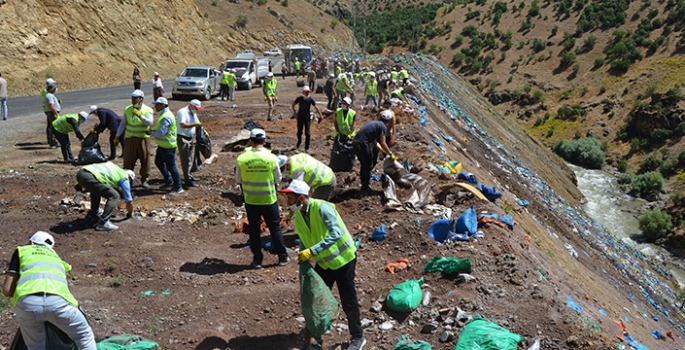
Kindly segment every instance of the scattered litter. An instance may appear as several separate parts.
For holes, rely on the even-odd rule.
[[[394,274],[396,268],[398,271],[406,269],[410,264],[409,260],[405,258],[404,258],[392,263],[390,263],[386,265],[386,269],[392,274]]]
[[[567,301],[567,306],[572,309],[576,311],[580,314],[582,315],[582,309],[571,297],[567,295],[566,297]]]
[[[493,349],[502,350],[516,350],[523,337],[517,334],[511,332],[505,328],[493,322],[484,319],[481,315],[477,314],[474,318],[467,323],[462,329],[456,346],[453,350]]]
[[[155,296],[155,293],[153,291],[149,290],[147,291],[139,293],[144,296]]]
[[[447,257],[443,258],[435,255],[429,263],[425,265],[424,270],[430,273],[434,272],[439,271],[445,274],[464,273],[471,273],[472,271],[471,262],[469,258],[460,260],[455,257]]]
[[[573,257],[577,259],[578,258],[578,254],[572,246],[568,243],[564,243],[564,246],[569,252]]]
[[[391,289],[386,298],[386,303],[389,309],[399,312],[410,312],[418,307],[422,298],[421,284],[423,283],[423,277],[418,280],[409,280],[398,284]]]
[[[409,339],[407,335],[403,335],[401,338],[392,350],[433,350],[430,344],[426,342],[422,341],[414,341]]]
[[[370,239],[373,241],[379,242],[385,240],[387,236],[387,232],[384,231],[388,228],[387,227],[386,225],[381,225],[380,229],[375,229]]]
[[[158,343],[145,339],[137,335],[122,334],[120,335],[113,336],[96,344],[98,350],[146,350],[155,349],[159,347]]]
[[[602,330],[598,325],[590,322],[588,316],[586,316],[584,320],[585,324],[589,325],[591,327],[595,330],[601,332]]]

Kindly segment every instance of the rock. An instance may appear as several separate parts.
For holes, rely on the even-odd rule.
[[[361,324],[362,328],[365,328],[370,326],[373,325],[373,321],[365,318],[361,320]]]
[[[305,323],[306,321],[304,317],[298,317],[297,316],[296,321],[300,323]]]
[[[452,318],[448,317],[443,321],[443,324],[448,325],[454,324],[454,320]]]
[[[448,331],[444,331],[440,336],[439,341],[445,343],[451,341],[454,337],[454,333]]]
[[[578,345],[578,337],[576,336],[569,336],[566,341],[566,344],[569,346],[574,346]]]
[[[430,322],[432,323],[426,323],[422,324],[420,333],[432,333],[438,328],[438,324],[434,322]]]
[[[382,330],[388,331],[393,329],[394,328],[393,323],[392,321],[386,321],[381,324],[379,328]]]
[[[476,281],[476,277],[473,276],[469,274],[464,273],[460,273],[459,276],[465,284],[466,283]]]
[[[370,311],[377,313],[379,313],[382,309],[382,305],[380,302],[376,301],[374,301],[371,306]]]

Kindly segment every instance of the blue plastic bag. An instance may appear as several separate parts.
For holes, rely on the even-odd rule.
[[[385,240],[387,237],[387,232],[385,232],[385,231],[387,227],[386,225],[381,225],[380,229],[375,229],[374,232],[371,237],[371,240],[379,242]]]
[[[472,206],[465,210],[461,215],[456,221],[454,231],[459,234],[463,234],[465,233],[470,236],[476,233],[477,229],[477,214],[475,210]]]
[[[457,175],[457,179],[466,181],[467,182],[473,184],[479,184],[475,175],[471,173],[462,171],[463,172],[458,173]]]
[[[454,233],[454,221],[447,219],[440,219],[432,224],[429,228],[428,233],[430,238],[432,238],[438,242],[443,243]]]
[[[501,193],[497,192],[497,191],[494,186],[489,187],[483,184],[479,184],[477,188],[491,201],[493,202],[497,199],[502,197],[504,195]]]
[[[500,217],[500,221],[505,224],[511,228],[513,228],[515,223],[514,219],[511,215],[505,214]]]

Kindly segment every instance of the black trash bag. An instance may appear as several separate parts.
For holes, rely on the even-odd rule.
[[[109,159],[104,155],[98,142],[98,134],[93,133],[89,133],[84,139],[81,144],[81,150],[78,157],[78,165],[85,165],[105,162]]]
[[[297,79],[296,82],[297,87],[304,87],[305,83],[305,81],[303,80]]]
[[[350,171],[353,169],[356,158],[356,154],[352,145],[342,141],[340,136],[337,136],[334,141],[333,147],[331,153],[329,167],[335,172],[345,172]]]
[[[323,83],[318,83],[316,89],[315,93],[323,93],[324,91],[324,87],[325,87]]]
[[[68,335],[50,322],[45,322],[46,336],[46,349],[55,350],[77,350],[77,347],[74,341],[70,339]],[[28,350],[28,349],[25,343],[20,329],[18,329],[13,340],[12,344],[9,349],[12,350]]]
[[[250,131],[255,128],[264,129],[261,125],[251,120],[249,120],[243,125],[242,129],[250,130]]]
[[[200,126],[201,127],[196,128],[196,147],[195,145],[193,164],[191,167],[191,172],[195,172],[199,170],[202,166],[202,156],[206,159],[212,157],[212,147],[210,138],[204,127]],[[247,122],[252,124],[252,121]]]

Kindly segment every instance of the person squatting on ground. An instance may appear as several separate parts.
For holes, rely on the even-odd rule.
[[[281,180],[281,174],[276,156],[267,149],[263,147],[266,139],[266,134],[263,129],[254,128],[250,134],[250,148],[245,150],[237,159],[236,183],[241,184],[243,193],[249,228],[249,240],[250,248],[253,254],[253,260],[250,267],[256,269],[262,269],[263,254],[261,250],[261,220],[263,216],[271,236],[274,251],[279,257],[279,266],[286,266],[290,260],[284,242],[280,224],[280,214],[277,199],[276,186]]]
[[[93,332],[84,314],[78,307],[78,302],[70,292],[68,286],[67,273],[71,270],[71,266],[62,260],[53,249],[55,242],[53,236],[43,231],[39,231],[30,237],[28,245],[18,246],[12,255],[3,288],[3,295],[12,299],[12,303],[24,341],[29,350],[46,350],[46,332],[45,323],[49,322],[58,328],[74,341],[80,350],[96,350],[96,344]]]
[[[91,130],[98,135],[108,128],[110,132],[109,142],[110,146],[110,152],[109,160],[114,160],[116,157],[116,146],[117,142],[115,142],[118,128],[121,122],[122,118],[113,111],[106,108],[101,108],[95,105],[90,106],[90,114],[96,114],[100,122]],[[121,139],[122,153],[124,145]]]
[[[179,194],[184,192],[182,187],[181,178],[176,163],[177,133],[177,125],[175,116],[170,110],[168,106],[169,104],[167,99],[163,97],[159,97],[153,104],[156,112],[160,114],[155,127],[150,133],[158,147],[155,156],[155,164],[160,171],[165,182],[160,189],[165,189],[170,188],[169,194]]]
[[[144,99],[144,93],[140,90],[135,90],[131,95],[131,104],[125,108],[124,117],[118,128],[116,142],[125,135],[125,147],[123,149],[123,167],[126,169],[134,170],[137,161],[140,160],[141,166],[140,171],[141,183],[144,188],[149,188],[150,156],[149,134],[150,127],[153,123],[153,109],[143,103]]]
[[[370,187],[371,171],[376,163],[376,159],[373,157],[372,150],[376,148],[383,153],[390,155],[392,160],[398,159],[391,152],[386,143],[387,125],[393,116],[385,111],[381,115],[381,120],[368,122],[359,130],[353,140],[353,146],[356,154],[361,164],[360,172],[361,188],[363,192],[371,191]]]
[[[79,126],[84,122],[88,122],[88,114],[82,111],[77,114],[64,114],[52,122],[53,134],[59,142],[64,161],[66,163],[71,163],[75,160],[71,150],[71,145],[69,137],[69,133],[74,132],[79,141],[83,141],[84,137],[80,131]]]
[[[197,115],[197,111],[202,111],[201,101],[193,98],[186,107],[180,109],[177,113],[176,120],[178,128],[177,131],[177,142],[181,164],[185,185],[188,187],[195,187],[194,181],[198,181],[198,179],[191,175],[191,170],[193,163],[193,158],[195,154],[194,150],[195,146],[196,128],[203,126]]]
[[[354,279],[357,260],[356,255],[356,248],[352,236],[347,229],[334,204],[321,200],[308,197],[310,188],[304,181],[293,180],[287,189],[279,191],[286,194],[288,208],[295,213],[295,229],[300,241],[300,249],[298,255],[298,262],[308,264],[311,258],[316,262],[315,270],[330,289],[337,283],[342,307],[348,319],[348,327],[352,338],[348,350],[361,350],[366,343],[361,324],[359,306]]]
[[[274,121],[273,116],[273,111],[275,104],[278,100],[277,93],[277,88],[278,82],[274,77],[273,73],[267,73],[266,79],[264,81],[263,88],[262,86],[265,101],[268,101],[268,108],[267,121]]]
[[[278,155],[278,164],[281,172],[290,174],[291,178],[303,181],[313,190],[311,197],[316,199],[329,200],[337,184],[337,179],[332,169],[320,161],[305,153],[300,153],[289,157],[284,155]]]
[[[305,136],[305,152],[309,152],[310,141],[311,137],[310,133],[311,127],[311,107],[314,107],[318,115],[318,123],[321,123],[323,116],[314,99],[310,95],[310,88],[306,85],[303,89],[303,94],[297,97],[292,104],[293,117],[297,117],[297,140],[296,149],[300,147],[302,139],[302,133],[304,128]],[[294,110],[296,105],[299,105],[298,110]]]
[[[132,183],[135,178],[135,173],[131,170],[124,170],[117,165],[111,162],[99,163],[84,166],[77,174],[77,184],[74,188],[80,192],[90,192],[91,207],[86,216],[85,220],[89,223],[96,222],[96,231],[106,231],[115,230],[119,228],[111,223],[110,219],[121,197],[126,205],[126,214],[127,218],[132,217],[133,208],[131,190]],[[106,204],[102,216],[98,217],[100,202],[103,196],[106,200]]]

